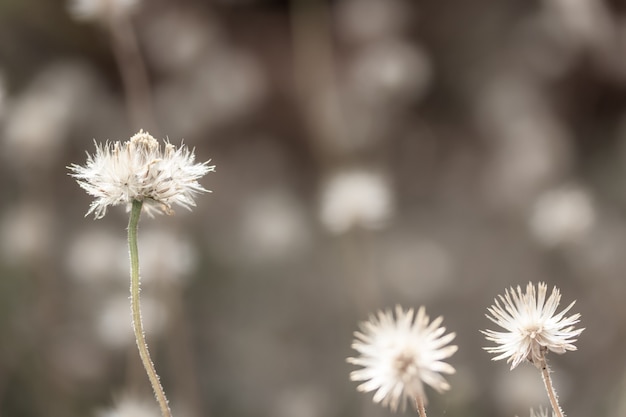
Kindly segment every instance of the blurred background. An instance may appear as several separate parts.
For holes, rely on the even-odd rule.
[[[126,140],[142,127],[156,137],[195,147],[198,161],[210,160],[218,168],[200,182],[214,193],[200,196],[195,210],[140,221],[140,240],[144,317],[153,357],[176,416],[335,417],[391,415],[349,381],[352,331],[376,309],[425,305],[432,318],[442,315],[461,349],[449,361],[458,371],[448,378],[453,390],[441,396],[429,390],[429,414],[467,417],[528,416],[530,406],[549,405],[538,371],[529,364],[510,371],[504,362],[492,362],[479,329],[495,328],[483,315],[503,289],[541,280],[562,290],[562,307],[575,300],[585,328],[574,353],[548,356],[563,407],[569,417],[626,416],[626,183],[626,4],[620,0],[517,0],[460,2],[448,0],[144,0],[0,0],[0,320],[0,415],[10,417],[158,416],[132,337],[128,301],[127,214],[117,206],[102,221],[84,217],[91,200],[68,175],[68,164],[83,164],[95,141]]]

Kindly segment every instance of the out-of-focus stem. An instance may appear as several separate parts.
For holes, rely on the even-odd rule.
[[[153,114],[151,92],[148,73],[141,54],[138,41],[130,20],[125,16],[109,20],[109,30],[112,42],[112,48],[121,76],[125,93],[130,122],[134,130],[143,129],[148,130],[157,128]]]
[[[330,112],[338,113],[336,119],[341,120],[342,107],[339,99],[333,55],[333,44],[331,36],[331,17],[329,7],[324,1],[298,0],[291,0],[291,18],[293,37],[294,75],[299,102],[314,140],[312,144],[318,153],[318,160],[323,165],[328,164],[329,152],[326,148],[327,144],[343,140],[347,132],[344,126],[340,123],[332,123],[328,125],[324,119],[320,117],[321,98],[325,107],[331,106]]]

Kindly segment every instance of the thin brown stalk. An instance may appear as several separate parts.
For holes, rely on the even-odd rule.
[[[426,417],[426,413],[424,400],[422,396],[416,396],[415,400],[416,402],[417,410],[420,417]]]
[[[544,355],[541,360],[540,365],[542,376],[550,402],[555,413],[556,417],[563,417],[565,416],[560,406],[558,401],[558,397],[554,389],[552,381],[550,374],[550,371]]]

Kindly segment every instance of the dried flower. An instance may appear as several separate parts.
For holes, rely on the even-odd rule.
[[[88,154],[86,166],[72,165],[68,167],[82,188],[97,199],[91,204],[88,214],[94,212],[97,219],[105,215],[108,206],[125,204],[128,210],[134,200],[142,201],[144,210],[151,216],[154,212],[173,213],[172,207],[174,203],[189,209],[195,205],[194,197],[197,193],[209,192],[196,181],[209,172],[214,171],[214,166],[209,166],[207,162],[196,164],[194,152],[183,145],[178,148],[166,141],[163,150],[158,141],[147,132],[141,131],[125,142],[107,142],[103,145],[96,144],[96,152],[93,156]]]
[[[445,346],[455,338],[455,333],[444,334],[446,329],[440,326],[444,318],[440,317],[429,323],[424,307],[420,307],[414,321],[414,309],[405,310],[396,305],[395,320],[392,311],[379,311],[377,316],[371,316],[369,320],[360,324],[361,332],[356,332],[352,348],[360,353],[359,358],[348,358],[348,362],[363,367],[350,373],[350,378],[355,381],[364,381],[357,389],[363,392],[376,391],[372,401],[389,407],[395,412],[400,404],[405,409],[407,399],[426,401],[423,384],[429,385],[437,391],[442,392],[450,389],[449,385],[440,373],[452,374],[456,371],[450,364],[441,361],[456,353],[458,346]]]
[[[495,299],[495,305],[487,309],[491,315],[486,315],[489,319],[507,330],[506,332],[498,332],[490,330],[482,331],[487,340],[493,341],[499,345],[494,347],[484,347],[489,353],[500,354],[492,360],[507,359],[507,363],[511,362],[511,369],[515,368],[525,359],[539,367],[544,361],[544,356],[547,351],[551,351],[561,354],[569,350],[576,350],[575,341],[584,329],[574,329],[573,325],[579,322],[580,314],[575,314],[565,318],[565,314],[574,306],[575,301],[559,313],[555,314],[561,298],[560,292],[555,286],[546,302],[547,287],[546,283],[539,283],[537,293],[533,284],[529,282],[526,289],[526,293],[522,293],[521,288],[506,290],[505,295]]]

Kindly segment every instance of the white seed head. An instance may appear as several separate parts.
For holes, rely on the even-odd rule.
[[[574,329],[574,324],[579,322],[580,314],[576,314],[566,317],[565,315],[575,303],[574,301],[557,315],[556,311],[561,297],[559,290],[555,287],[546,301],[547,285],[543,283],[539,283],[536,290],[534,285],[530,281],[524,294],[519,286],[515,289],[506,290],[505,295],[495,300],[495,304],[489,308],[487,318],[507,330],[500,332],[490,330],[480,331],[485,335],[487,340],[495,342],[497,346],[484,348],[487,352],[497,354],[492,360],[506,359],[513,369],[526,359],[539,367],[542,362],[547,351],[551,351],[561,354],[569,350],[576,350],[575,342],[584,329]]]
[[[404,411],[407,399],[414,401],[417,397],[425,401],[424,384],[429,385],[437,391],[442,392],[449,390],[450,386],[441,374],[453,374],[456,370],[443,360],[450,357],[457,351],[458,346],[448,345],[455,337],[455,333],[444,334],[446,329],[440,326],[443,318],[439,317],[431,322],[425,312],[424,306],[420,308],[415,316],[413,309],[404,310],[398,305],[395,310],[395,318],[391,311],[379,311],[377,315],[362,323],[360,332],[355,332],[355,339],[352,346],[361,356],[354,358],[348,358],[347,362],[362,367],[349,375],[353,381],[364,381],[357,389],[363,392],[375,391],[373,401],[389,407],[394,413],[400,406]]]
[[[151,216],[156,212],[173,214],[172,205],[176,204],[189,209],[195,205],[194,196],[199,193],[209,192],[196,181],[209,172],[214,171],[214,166],[209,166],[207,162],[196,164],[194,152],[183,145],[176,147],[168,142],[162,147],[156,139],[146,132],[141,131],[125,142],[107,142],[103,145],[96,143],[96,151],[94,155],[88,155],[86,166],[72,164],[68,168],[81,187],[95,198],[87,214],[94,213],[97,219],[104,216],[108,207],[123,204],[129,209],[133,201],[142,201],[144,211]]]

